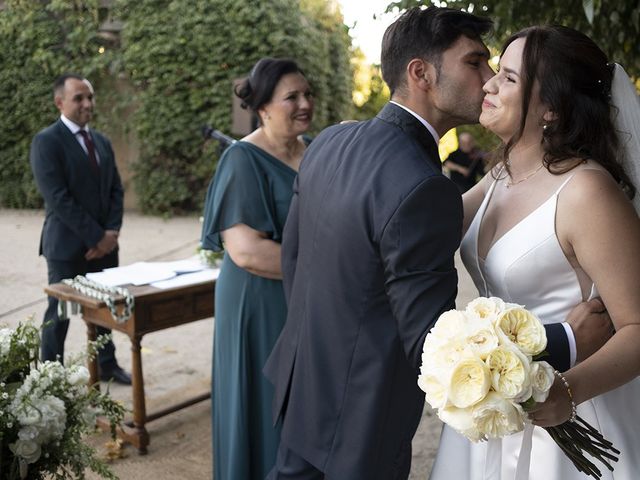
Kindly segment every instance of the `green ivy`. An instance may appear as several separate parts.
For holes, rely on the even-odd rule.
[[[89,0],[72,2],[61,0],[45,2],[6,0],[0,11],[0,205],[13,208],[40,207],[43,202],[36,189],[30,168],[28,156],[31,139],[40,130],[54,121],[58,115],[54,105],[51,87],[55,77],[65,71],[74,71],[90,77],[105,68],[109,59],[97,51],[104,42],[98,35],[99,0]]]
[[[217,159],[217,151],[212,147],[203,149],[200,126],[206,123],[228,133],[231,127],[232,80],[244,76],[258,59],[267,56],[295,58],[307,74],[316,94],[315,130],[345,118],[350,104],[351,74],[348,55],[350,42],[341,18],[331,15],[326,1],[273,0],[268,2],[256,2],[252,0],[193,0],[189,2],[165,0],[118,0],[116,14],[126,24],[121,34],[123,67],[136,89],[136,110],[133,123],[142,147],[141,156],[134,165],[136,189],[144,211],[163,214],[201,210],[207,185],[213,173]]]
[[[207,123],[230,133],[232,80],[244,76],[258,59],[265,56],[290,57],[297,60],[309,78],[316,97],[314,132],[350,116],[352,76],[349,60],[350,40],[340,14],[330,0],[189,0],[112,0],[109,12],[101,0],[60,0],[40,1],[6,0],[0,16],[0,205],[14,208],[41,207],[41,199],[35,188],[28,160],[29,145],[34,134],[59,116],[52,102],[51,83],[63,71],[74,71],[93,79],[98,95],[96,124],[109,130],[135,131],[140,147],[140,157],[133,160],[134,182],[140,206],[146,212],[165,215],[201,210],[207,185],[215,169],[218,154],[216,145],[204,145],[199,128]],[[99,25],[107,15],[124,23],[119,44],[110,44],[99,35]],[[116,93],[116,79],[123,79],[132,85],[132,93]]]

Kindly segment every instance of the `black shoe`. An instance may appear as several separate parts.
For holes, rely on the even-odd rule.
[[[131,375],[124,370],[119,366],[117,365],[111,369],[102,371],[100,373],[100,380],[107,382],[112,381],[119,384],[126,385],[131,385]]]

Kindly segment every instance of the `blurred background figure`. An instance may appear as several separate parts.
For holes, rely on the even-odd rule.
[[[459,148],[448,156],[444,163],[444,167],[449,171],[450,178],[458,187],[462,194],[474,186],[477,181],[484,175],[484,153],[477,148],[474,137],[469,132],[464,132],[459,134],[458,140],[459,144]]]
[[[118,266],[118,236],[122,225],[124,193],[110,139],[88,126],[93,117],[95,100],[93,87],[87,79],[79,75],[68,73],[57,78],[53,86],[54,102],[60,113],[59,119],[36,135],[31,143],[30,162],[37,187],[45,202],[46,216],[42,231],[39,253],[46,258],[49,285],[80,275]],[[42,361],[64,360],[64,346],[70,319],[58,316],[58,299],[49,296],[43,323],[41,347]],[[101,380],[130,385],[132,377],[117,364],[114,344],[110,339],[98,353]],[[96,326],[98,335],[109,334],[111,330]]]
[[[215,291],[215,324],[212,381],[213,478],[220,480],[263,479],[274,465],[280,432],[279,428],[274,428],[271,415],[273,388],[263,375],[262,368],[284,324],[286,317],[286,306],[281,278],[281,237],[293,192],[293,183],[308,140],[301,136],[310,128],[314,106],[311,90],[303,72],[293,60],[264,58],[256,63],[247,79],[236,88],[235,93],[243,101],[242,106],[251,110],[259,119],[259,128],[229,147],[221,158],[207,194],[202,235],[202,248],[225,252]]]

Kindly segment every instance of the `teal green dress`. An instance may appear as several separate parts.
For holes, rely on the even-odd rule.
[[[279,428],[274,427],[271,415],[273,388],[263,375],[262,368],[280,333],[286,318],[286,307],[282,282],[254,275],[234,264],[229,255],[225,252],[215,291],[215,324],[212,379],[212,400],[213,470],[215,480],[262,480],[274,465],[280,434]],[[202,248],[217,251],[223,250],[220,232],[242,222],[255,230],[267,233],[270,239],[280,243],[292,196],[292,189],[296,171],[250,142],[239,141],[227,149],[221,158],[207,194],[202,235]]]

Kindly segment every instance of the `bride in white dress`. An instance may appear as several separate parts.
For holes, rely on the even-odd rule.
[[[499,164],[473,189],[464,196],[466,233],[461,246],[461,257],[482,296],[498,296],[506,301],[519,303],[536,313],[544,323],[562,322],[572,307],[598,292],[609,311],[616,332],[600,350],[565,373],[576,403],[578,415],[602,432],[622,453],[612,473],[596,460],[604,479],[640,479],[640,378],[640,283],[640,220],[623,190],[633,191],[633,186],[617,160],[624,157],[629,136],[626,131],[618,137],[611,120],[609,98],[613,70],[602,51],[586,36],[565,27],[531,27],[510,37],[501,58],[499,73],[484,86],[485,95],[480,122],[505,141]],[[486,461],[487,443],[473,444],[445,425],[431,480],[467,479],[476,480],[489,478]],[[534,428],[529,480],[568,480],[589,478],[579,472],[542,428]],[[552,426],[570,419],[571,404],[566,387],[556,380],[549,399],[530,415],[535,425]],[[522,433],[502,439],[501,479],[514,479],[522,441]],[[637,96],[631,93],[624,107],[640,118]]]

